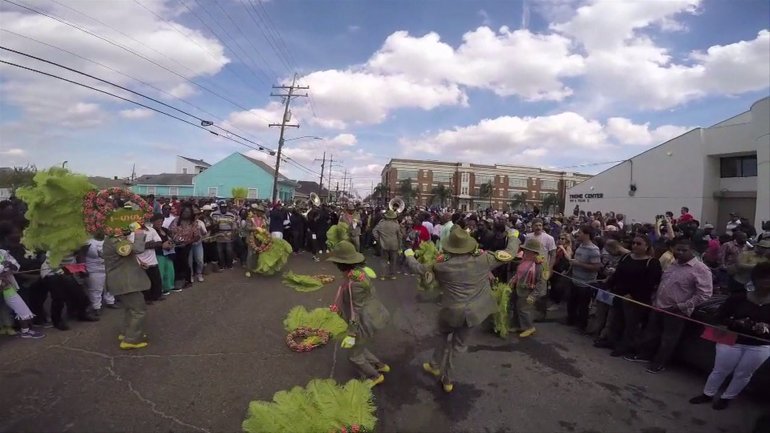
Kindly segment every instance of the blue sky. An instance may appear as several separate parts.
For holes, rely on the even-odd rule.
[[[337,178],[345,168],[353,174],[355,186],[364,193],[390,157],[533,165],[588,172],[605,169],[600,163],[626,158],[697,126],[707,126],[748,109],[751,103],[767,95],[770,84],[770,5],[767,1],[677,0],[622,1],[618,0],[462,1],[306,1],[208,0],[66,1],[40,0],[21,3],[67,21],[135,51],[237,103],[233,105],[128,52],[51,19],[6,3],[0,4],[1,45],[61,63],[120,84],[207,119],[211,118],[167,92],[216,115],[216,123],[271,148],[277,147],[278,129],[265,126],[280,119],[280,101],[269,96],[272,84],[286,82],[294,71],[301,75],[301,84],[310,85],[311,101],[299,97],[293,104],[293,116],[302,128],[288,130],[287,137],[313,135],[324,139],[287,142],[286,175],[301,179],[317,179],[321,164],[313,160],[326,151],[345,163],[334,171]],[[0,165],[34,164],[41,168],[67,161],[74,170],[94,175],[127,176],[135,163],[138,174],[172,172],[177,154],[215,161],[237,150],[273,163],[271,157],[201,130],[93,92],[4,65],[0,67]],[[1,58],[93,85],[95,81],[4,51]],[[28,38],[70,51],[152,84],[167,93],[158,92],[122,75]]]

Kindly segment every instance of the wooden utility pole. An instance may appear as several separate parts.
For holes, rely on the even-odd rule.
[[[326,157],[326,153],[325,152],[323,153],[323,157],[321,160],[322,164],[321,167],[321,171],[319,181],[319,197],[320,199],[321,195],[323,188],[323,180],[325,167]],[[318,159],[314,159],[315,162],[319,161]]]
[[[277,203],[278,187],[278,183],[280,164],[282,156],[282,149],[284,142],[284,133],[286,127],[299,128],[299,124],[290,124],[291,118],[291,113],[289,109],[292,98],[297,97],[308,97],[307,93],[298,95],[294,93],[297,90],[307,90],[310,86],[299,86],[296,84],[297,80],[297,74],[294,74],[291,86],[273,86],[274,89],[279,89],[286,90],[288,93],[271,93],[271,96],[284,98],[284,112],[281,124],[269,124],[269,127],[280,127],[280,133],[276,159],[275,168],[273,179],[272,202]]]

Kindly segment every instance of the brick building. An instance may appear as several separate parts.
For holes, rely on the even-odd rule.
[[[463,210],[469,210],[491,206],[496,209],[508,209],[511,205],[522,193],[526,194],[525,206],[541,205],[544,197],[551,193],[557,196],[560,210],[564,210],[565,190],[591,177],[583,174],[549,170],[539,168],[508,165],[485,165],[471,163],[400,159],[391,159],[381,172],[381,182],[388,190],[389,198],[403,195],[400,189],[401,182],[409,178],[412,188],[416,193],[412,203],[421,206],[429,206],[437,202],[432,189],[441,185],[449,189],[449,196],[445,206]],[[491,197],[481,197],[482,185],[489,182],[493,183]]]

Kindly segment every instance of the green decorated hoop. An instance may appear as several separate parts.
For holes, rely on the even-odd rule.
[[[120,188],[115,187],[99,191],[92,191],[87,193],[83,201],[83,213],[85,226],[88,233],[102,232],[107,236],[119,236],[123,234],[123,230],[132,222],[142,222],[151,218],[153,209],[143,198],[133,192]],[[115,208],[113,203],[116,198],[121,198],[134,204],[134,210],[129,211]]]

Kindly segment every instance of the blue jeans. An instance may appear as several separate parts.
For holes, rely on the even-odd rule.
[[[192,270],[194,275],[202,275],[204,266],[204,253],[202,241],[196,242],[198,243],[193,243],[189,256],[188,261],[190,269]]]

